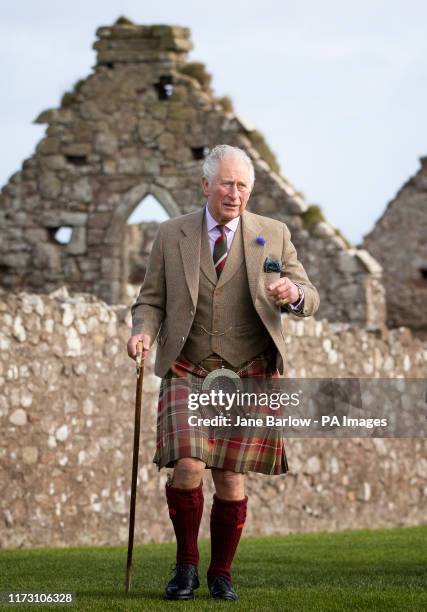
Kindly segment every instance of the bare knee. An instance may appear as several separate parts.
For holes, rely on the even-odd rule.
[[[201,460],[194,458],[182,458],[176,462],[173,474],[172,486],[179,488],[183,488],[190,489],[199,486],[204,472],[205,465]]]
[[[244,489],[244,474],[238,473],[228,470],[212,469],[212,476],[215,484],[216,492],[221,499],[232,500],[240,500],[245,496]]]

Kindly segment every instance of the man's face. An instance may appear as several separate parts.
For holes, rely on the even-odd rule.
[[[220,160],[217,173],[210,183],[206,178],[201,179],[204,193],[207,198],[209,211],[218,223],[224,224],[239,216],[244,211],[252,189],[248,167],[243,161],[236,157],[232,157]]]

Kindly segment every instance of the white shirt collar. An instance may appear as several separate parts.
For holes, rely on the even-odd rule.
[[[207,229],[208,233],[217,226],[218,222],[214,219],[209,210],[209,209],[206,203],[206,211]],[[225,228],[226,227],[234,233],[236,232],[240,219],[240,215],[225,224]]]

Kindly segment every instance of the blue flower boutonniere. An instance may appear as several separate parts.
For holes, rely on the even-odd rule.
[[[260,235],[256,238],[256,242],[261,245],[265,245],[266,243],[266,241],[264,237]]]
[[[279,273],[284,271],[284,264],[279,260],[275,260],[268,256],[265,260],[263,268],[264,272],[268,273],[273,272],[279,272]]]

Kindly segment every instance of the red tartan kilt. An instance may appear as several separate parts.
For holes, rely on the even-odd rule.
[[[188,407],[188,393],[200,385],[207,373],[206,369],[192,364],[180,357],[173,365],[171,369],[161,383],[158,405],[156,453],[153,460],[159,468],[172,467],[178,459],[189,457],[197,458],[204,462],[207,468],[225,469],[240,473],[253,472],[276,475],[286,473],[288,469],[284,440],[279,429],[270,428],[263,437],[234,437],[224,432],[224,428],[215,428],[189,425],[188,419],[192,412]],[[247,367],[238,373],[241,378],[263,376],[278,377],[278,373],[269,374],[269,363],[265,356],[259,356],[249,363]],[[217,367],[213,361],[209,364],[213,369]]]

